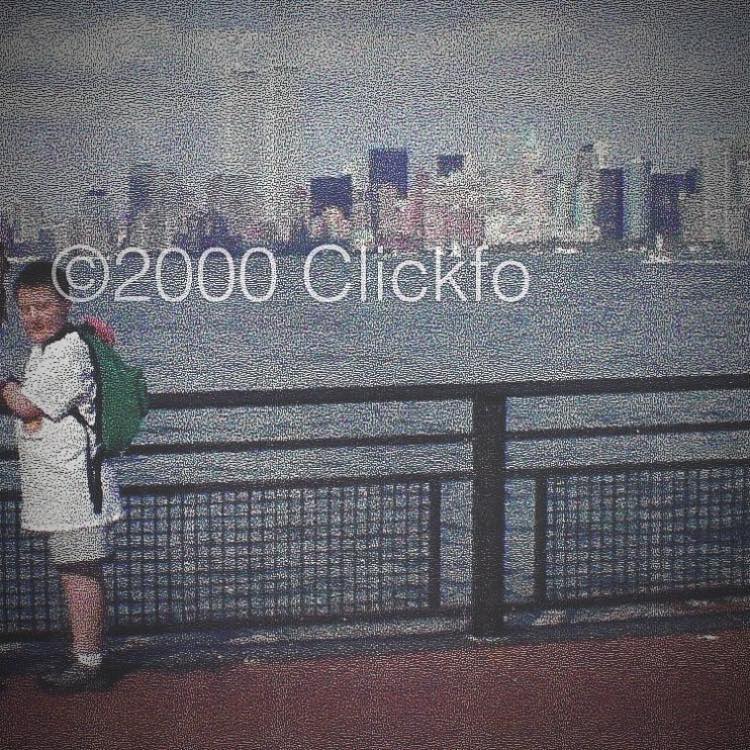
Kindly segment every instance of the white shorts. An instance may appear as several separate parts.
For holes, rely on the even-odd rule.
[[[113,524],[68,531],[52,532],[48,534],[47,541],[50,560],[54,565],[69,565],[80,563],[102,562],[112,556],[114,547],[113,530]]]

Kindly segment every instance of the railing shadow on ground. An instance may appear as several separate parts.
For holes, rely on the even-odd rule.
[[[673,436],[712,436],[747,437],[748,420],[724,419],[510,429],[509,405],[514,400],[718,392],[747,392],[748,376],[720,376],[537,382],[158,394],[151,399],[154,413],[337,406],[464,402],[469,408],[469,429],[381,434],[153,442],[132,447],[125,460],[135,461],[137,478],[123,486],[127,515],[107,577],[111,594],[110,619],[114,633],[152,633],[210,628],[278,628],[312,624],[431,622],[481,638],[503,636],[511,628],[527,628],[530,617],[551,610],[597,611],[601,607],[619,607],[637,618],[639,605],[750,594],[750,526],[747,446],[685,458],[665,456],[596,459],[593,442]],[[0,528],[4,537],[0,561],[1,639],[38,638],[62,629],[59,591],[49,569],[42,539],[18,532],[19,490],[15,487],[0,494]],[[158,458],[179,467],[182,461],[284,452],[363,450],[375,456],[361,473],[272,479],[191,480],[192,473],[172,482],[138,474],[137,461]],[[509,584],[516,564],[507,540],[513,535],[513,484],[521,482],[531,487],[530,526],[519,538],[529,586],[514,590]],[[387,452],[406,453],[411,449],[466,452],[468,460],[446,469],[391,471],[383,458]],[[513,461],[512,447],[534,445],[544,458],[522,466]],[[589,460],[571,462],[548,447],[567,441]],[[457,593],[449,574],[461,568],[464,586]],[[13,450],[0,452],[0,460],[14,461]],[[464,525],[455,523],[455,507],[460,507]]]

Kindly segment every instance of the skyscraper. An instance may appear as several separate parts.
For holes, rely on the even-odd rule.
[[[456,172],[460,172],[464,170],[464,154],[446,154],[437,156],[437,177],[446,177]]]
[[[651,163],[639,158],[627,163],[623,170],[623,234],[625,238],[635,241],[642,241],[648,238],[651,212],[651,198],[650,185]]]
[[[324,176],[312,178],[310,185],[310,211],[313,216],[320,216],[325,209],[333,207],[339,209],[343,216],[347,219],[351,218],[353,197],[352,182],[352,176],[349,174],[340,176]]]
[[[598,195],[598,178],[588,175],[580,178],[574,183],[572,191],[573,205],[573,221],[576,238],[580,241],[587,242],[596,241],[599,237],[599,231],[596,221],[596,210]]]
[[[571,185],[564,179],[562,175],[557,175],[555,179],[554,186],[553,217],[553,237],[562,240],[566,240],[570,238],[573,228],[573,198]]]
[[[534,127],[526,128],[522,136],[512,136],[504,138],[500,149],[505,151],[504,156],[492,165],[486,181],[481,185],[482,203],[487,212],[485,226],[487,241],[493,243],[515,242],[522,243],[545,241],[553,235],[555,191],[555,178],[545,167],[542,145]],[[500,166],[505,161],[505,168]],[[499,173],[498,168],[505,170]]]
[[[579,149],[575,156],[574,163],[573,204],[573,213],[574,227],[577,239],[581,241],[594,241],[599,239],[599,229],[596,222],[597,217],[596,213],[599,196],[599,158],[595,144],[586,144]]]
[[[268,218],[275,228],[277,239],[288,241],[291,236],[293,222],[301,207],[297,205],[297,198],[306,185],[308,177],[305,166],[305,149],[303,136],[301,91],[299,69],[286,65],[275,65],[264,71],[265,110],[263,121],[263,170],[266,187]]]
[[[653,235],[660,235],[665,238],[675,239],[681,236],[682,228],[680,209],[680,194],[685,188],[685,176],[681,174],[656,173],[651,175],[652,210],[651,215],[651,227]]]
[[[406,149],[371,148],[369,152],[369,188],[372,199],[372,226],[376,244],[381,241],[383,233],[392,235],[398,223],[397,215],[398,211],[397,202],[406,199],[408,188],[408,154]]]
[[[734,250],[750,244],[750,141],[739,139],[717,139],[705,144],[701,162],[701,189],[703,201],[703,222],[705,229],[705,240],[711,242],[722,242]]]
[[[606,240],[619,240],[623,238],[623,170],[618,168],[599,169],[599,192],[597,210],[597,224],[599,228],[601,239]]]
[[[395,187],[400,197],[405,199],[408,189],[408,152],[404,149],[372,148],[369,152],[369,172],[370,188],[374,191],[382,186],[387,184]]]

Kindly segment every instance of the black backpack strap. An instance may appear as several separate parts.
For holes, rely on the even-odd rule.
[[[78,325],[73,329],[79,336],[88,350],[93,370],[93,375],[96,385],[95,408],[95,422],[92,429],[99,443],[99,450],[96,456],[93,455],[88,425],[78,409],[74,409],[73,413],[76,418],[84,427],[87,444],[87,470],[89,482],[89,488],[95,514],[101,514],[103,502],[103,491],[101,477],[101,472],[103,457],[102,434],[102,383],[99,375],[98,362],[93,348],[83,335],[81,331],[90,332],[90,327],[86,323]]]
[[[102,464],[101,449],[95,457],[93,454],[88,424],[76,406],[71,413],[83,428],[86,440],[86,459],[87,475],[89,491],[95,514],[99,515],[102,511],[103,499],[103,493],[101,477],[101,468]]]

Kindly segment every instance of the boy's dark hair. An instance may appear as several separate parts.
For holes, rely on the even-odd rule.
[[[70,295],[70,287],[65,272],[59,268],[54,270],[52,262],[40,260],[29,263],[22,268],[15,280],[13,286],[14,294],[17,298],[19,290],[23,287],[47,286],[60,294],[53,281],[53,273],[59,288],[66,295]]]

